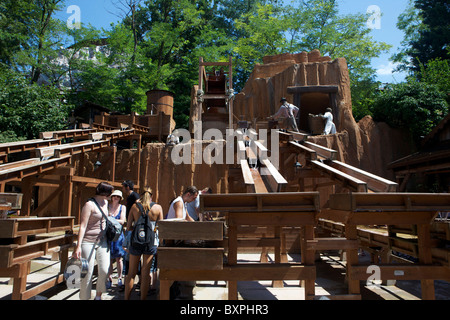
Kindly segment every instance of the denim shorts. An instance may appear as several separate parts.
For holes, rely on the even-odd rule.
[[[129,253],[135,256],[146,255],[155,255],[157,251],[157,246],[154,246],[150,248],[147,250],[137,250],[130,246],[129,251]]]

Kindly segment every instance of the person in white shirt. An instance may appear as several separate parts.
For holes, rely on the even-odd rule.
[[[287,128],[293,131],[299,132],[296,119],[299,112],[299,108],[292,104],[288,103],[286,98],[283,97],[280,101],[282,104],[280,108],[276,114],[271,117],[276,120],[281,117],[288,119],[287,120]]]
[[[203,194],[212,194],[212,189],[209,187],[205,187],[205,188],[201,190],[195,200],[186,204],[186,206],[188,214],[196,221],[202,221],[202,219],[200,219],[201,213],[199,209],[200,203],[200,195]]]
[[[187,221],[194,221],[191,216],[187,213],[186,204],[195,200],[198,195],[198,190],[195,186],[191,186],[186,189],[182,195],[178,197],[171,203],[166,219],[170,219],[179,218],[183,219]]]
[[[330,134],[334,134],[336,133],[336,129],[335,125],[333,121],[332,109],[331,108],[327,108],[325,113],[322,117],[325,121],[325,126],[323,134],[326,135]]]

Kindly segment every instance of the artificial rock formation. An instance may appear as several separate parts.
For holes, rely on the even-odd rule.
[[[326,136],[310,136],[309,141],[331,148],[338,151],[339,160],[362,169],[389,179],[394,179],[393,174],[386,169],[387,164],[411,152],[411,146],[409,136],[403,131],[393,129],[383,123],[375,123],[369,115],[357,123],[353,117],[349,73],[345,58],[340,58],[333,60],[329,57],[322,57],[317,49],[308,53],[304,52],[296,54],[283,54],[263,58],[264,63],[255,67],[242,91],[235,97],[234,110],[236,116],[251,121],[263,121],[278,110],[281,97],[286,97],[292,104],[296,100],[294,94],[289,93],[291,87],[297,87],[302,93],[300,101],[300,130],[309,131],[307,120],[309,113],[314,114],[324,113],[326,107],[332,107],[334,119],[338,134]],[[337,90],[334,94],[323,90],[334,86]]]

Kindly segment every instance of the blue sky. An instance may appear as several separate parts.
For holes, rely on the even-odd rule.
[[[397,52],[403,37],[403,32],[397,29],[396,25],[398,16],[405,10],[408,4],[409,0],[339,0],[339,10],[341,14],[365,13],[370,6],[376,6],[381,10],[380,29],[372,29],[371,34],[375,40],[385,42],[392,45],[390,52],[372,60],[372,67],[377,70],[377,80],[384,82],[395,83],[404,81],[405,75],[400,73],[391,73],[394,66],[389,59],[393,54]],[[61,19],[66,20],[71,16],[72,12],[67,13],[67,8],[71,5],[77,5],[80,9],[82,24],[91,24],[95,27],[109,29],[110,24],[118,22],[121,19],[117,16],[121,11],[112,3],[117,3],[119,0],[66,0],[66,8],[58,15]]]

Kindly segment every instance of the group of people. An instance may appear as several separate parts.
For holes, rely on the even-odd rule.
[[[106,182],[101,182],[96,188],[95,196],[87,201],[82,209],[80,217],[80,227],[78,235],[77,244],[72,256],[77,259],[84,258],[88,263],[88,271],[85,277],[80,282],[80,300],[91,300],[92,281],[95,262],[97,262],[98,274],[95,300],[101,300],[102,295],[111,286],[112,278],[113,263],[116,262],[118,278],[117,283],[120,291],[124,291],[124,299],[129,300],[134,285],[134,281],[140,269],[140,282],[141,300],[145,300],[150,286],[155,284],[157,266],[156,265],[157,248],[159,244],[157,233],[153,243],[149,243],[145,248],[137,250],[132,244],[131,236],[133,228],[141,215],[148,215],[149,220],[154,226],[158,220],[169,219],[183,219],[187,221],[198,221],[203,219],[199,211],[199,194],[212,193],[211,187],[199,191],[194,185],[185,189],[182,195],[172,200],[166,218],[160,205],[152,201],[152,191],[150,187],[145,187],[140,195],[134,191],[134,185],[132,181],[123,181],[121,190],[114,190],[113,186]],[[117,241],[108,243],[105,235],[106,221],[103,217],[103,213],[114,218],[126,227]],[[126,205],[120,204],[126,196]]]
[[[277,120],[280,118],[284,118],[286,122],[285,125],[288,129],[296,132],[300,132],[297,125],[297,120],[298,114],[300,109],[296,106],[288,102],[286,98],[282,97],[280,101],[281,105],[277,113],[270,117],[272,119]],[[336,134],[336,127],[333,121],[332,108],[326,108],[325,114],[321,116],[324,119],[325,123],[323,134],[325,135],[332,134]]]

